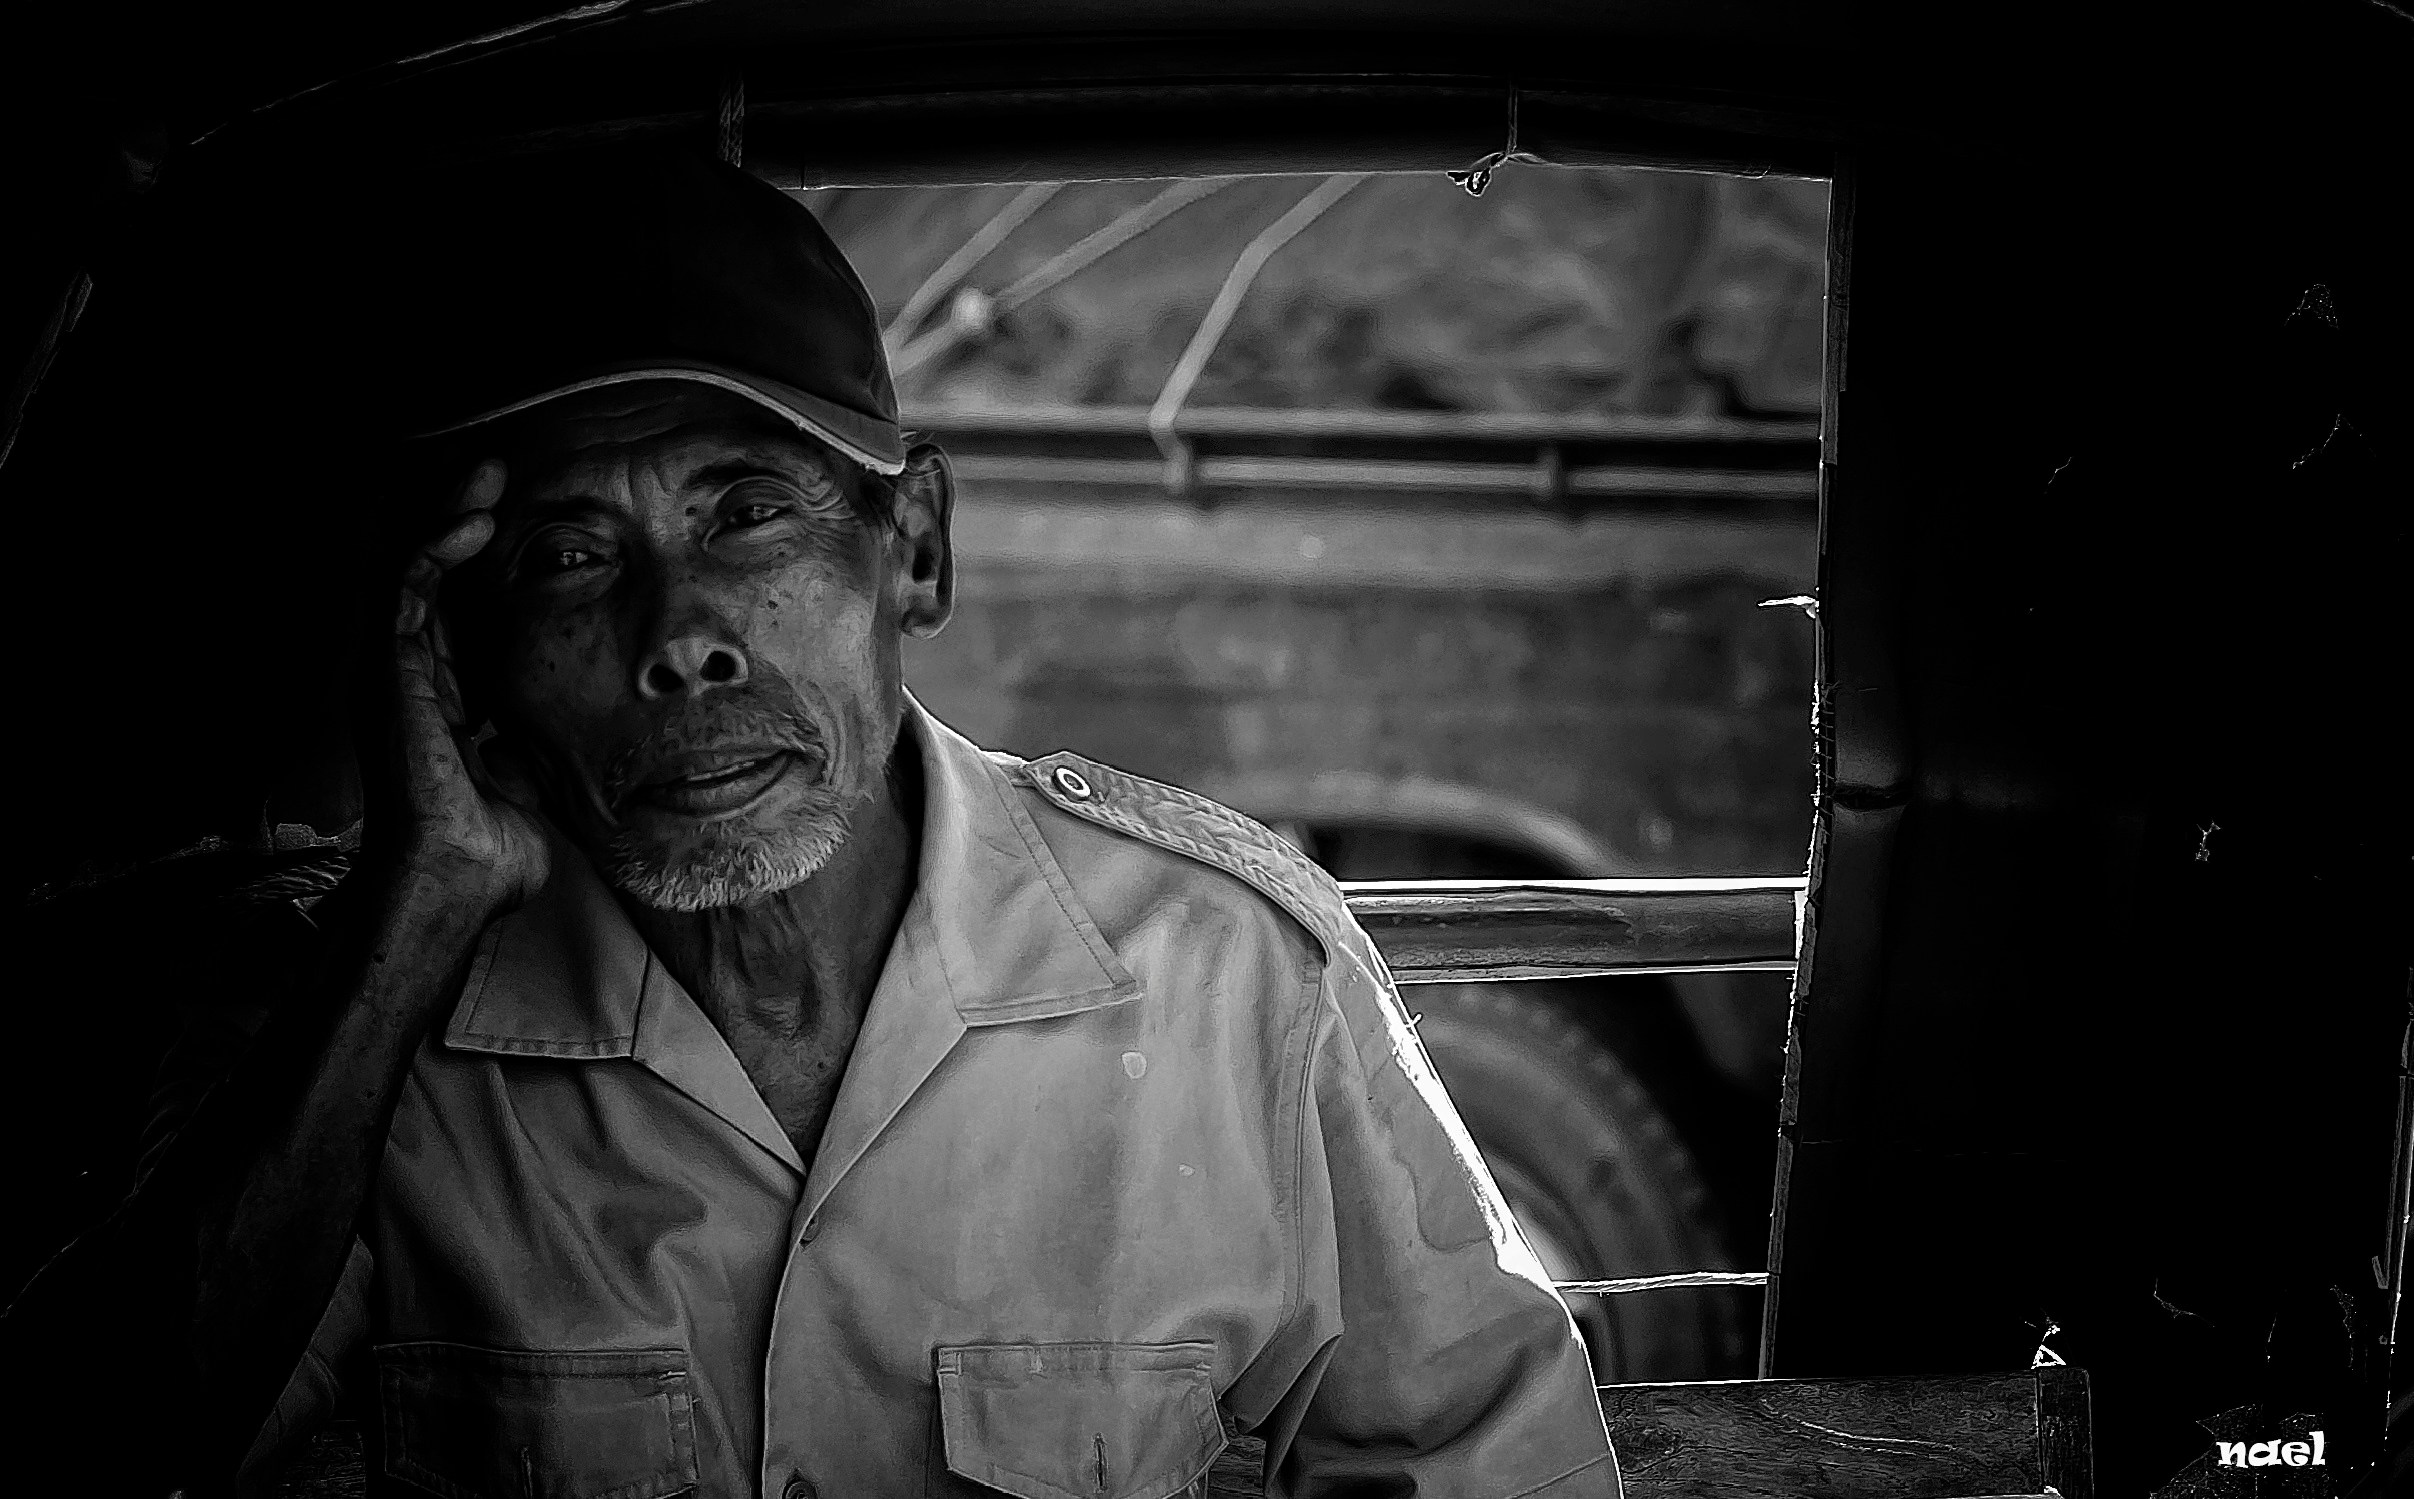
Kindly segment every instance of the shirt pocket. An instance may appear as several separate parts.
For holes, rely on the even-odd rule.
[[[376,1347],[385,1475],[447,1499],[654,1499],[694,1490],[698,1482],[691,1381],[685,1351],[675,1349],[533,1352],[426,1341]]]
[[[1206,1343],[1138,1344],[1054,1343],[941,1347],[937,1352],[940,1429],[946,1471],[1022,1499],[1165,1499],[1188,1491],[1202,1478],[1227,1441],[1211,1381],[1213,1345]],[[964,1487],[943,1481],[932,1486],[935,1494],[963,1493]]]

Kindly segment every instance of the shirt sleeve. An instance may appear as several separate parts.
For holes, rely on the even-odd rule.
[[[1301,1264],[1298,1305],[1282,1336],[1301,1371],[1257,1430],[1268,1442],[1269,1496],[1401,1495],[1618,1499],[1622,1490],[1584,1347],[1569,1314],[1517,1227],[1444,1091],[1370,943],[1331,966],[1303,1082],[1298,1209]]]

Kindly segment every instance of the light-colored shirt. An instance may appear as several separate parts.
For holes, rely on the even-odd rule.
[[[979,750],[913,707],[925,789],[918,878],[812,1161],[803,1160],[716,1029],[650,951],[589,864],[563,850],[544,894],[487,931],[455,1011],[415,1059],[354,1260],[281,1420],[364,1338],[374,1350],[372,1481],[435,1494],[647,1499],[679,1493],[795,1499],[1012,1494],[1028,1499],[1163,1499],[1192,1490],[1235,1430],[1266,1439],[1270,1495],[1617,1496],[1619,1482],[1580,1339],[1443,1094],[1378,956],[1324,873],[1269,831],[1203,799],[1062,753],[1029,763]]]

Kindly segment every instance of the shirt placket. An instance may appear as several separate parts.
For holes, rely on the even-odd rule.
[[[813,1475],[816,1464],[806,1412],[812,1404],[799,1344],[813,1341],[807,1323],[827,1324],[827,1317],[813,1315],[816,1310],[826,1311],[812,1261],[813,1245],[820,1236],[825,1204],[817,1204],[810,1186],[789,1222],[782,1268],[765,1347],[762,1389],[763,1458],[757,1493],[768,1499],[821,1499],[822,1489]]]

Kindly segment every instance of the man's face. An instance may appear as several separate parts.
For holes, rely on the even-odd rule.
[[[818,870],[845,839],[855,810],[880,791],[902,717],[901,635],[936,633],[950,607],[944,467],[918,464],[895,492],[753,403],[709,387],[665,381],[609,388],[541,407],[505,443],[508,478],[495,536],[474,572],[479,623],[464,644],[495,721],[531,762],[548,812],[623,890],[653,906],[684,911],[739,904],[794,885]]]

